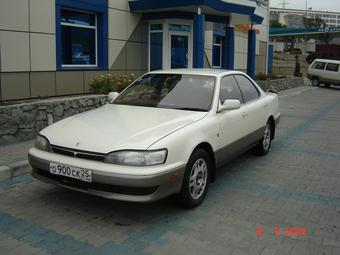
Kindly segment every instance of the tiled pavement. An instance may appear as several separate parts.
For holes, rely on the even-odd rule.
[[[220,170],[217,181],[212,184],[206,200],[200,207],[193,210],[180,210],[172,198],[150,204],[142,204],[113,201],[65,190],[33,180],[28,174],[9,180],[0,182],[0,254],[76,254],[187,254],[221,254],[280,255],[291,254],[301,255],[305,254],[336,255],[340,253],[340,89],[326,89],[322,88],[280,98],[282,118],[270,155],[260,158],[247,153]],[[306,236],[285,236],[285,230],[289,227],[302,228],[307,230]],[[256,229],[264,229],[264,236],[256,236]],[[274,235],[274,228],[281,228],[280,236]]]

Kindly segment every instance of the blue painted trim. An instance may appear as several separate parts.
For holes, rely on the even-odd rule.
[[[90,11],[101,12],[107,12],[108,4],[108,0],[95,0],[97,1],[89,0],[56,0],[56,5],[62,6],[66,6],[77,9]]]
[[[194,20],[193,43],[193,67],[196,68],[203,68],[204,66],[204,49],[205,29],[205,15],[195,15]]]
[[[143,15],[143,19],[147,20],[160,19],[186,19],[193,20],[195,15],[194,13],[188,12],[167,11],[166,11],[162,12],[152,12],[144,13]]]
[[[258,24],[262,24],[262,23],[264,19],[264,18],[260,16],[254,14],[254,15],[251,16],[251,18],[252,22]]]
[[[256,30],[249,30],[248,33],[248,46],[247,65],[247,74],[252,78],[256,77],[255,76],[255,72],[256,56]]]
[[[100,17],[98,20],[98,48],[98,67],[102,69],[108,69],[108,18],[108,9],[106,9],[106,12],[99,13],[98,16]]]
[[[222,67],[225,69],[233,70],[234,69],[235,55],[235,31],[233,27],[226,27],[225,32],[225,39],[223,43],[222,60]]]
[[[56,0],[56,58],[57,70],[63,71],[80,70],[108,70],[108,0],[98,0],[94,1],[90,0]],[[95,68],[91,67],[74,68],[74,67],[63,68],[62,65],[61,46],[62,48],[61,33],[61,7],[66,7],[71,8],[77,10],[84,10],[98,13],[97,14],[97,19],[98,23],[97,30],[98,35],[97,39],[98,59],[98,67]]]
[[[306,32],[309,34],[314,34],[333,33],[339,33],[340,31],[340,27],[334,27],[330,28],[308,28],[307,30],[304,28],[270,28],[270,36],[277,36],[294,35],[305,34]]]
[[[242,5],[224,2],[220,0],[173,0],[169,1],[151,0],[140,0],[138,1],[129,1],[129,6],[131,11],[144,11],[149,10],[169,8],[189,6],[205,6],[209,7],[218,11],[230,13],[237,13],[245,15],[250,15],[248,16],[254,15],[255,7],[244,6]]]
[[[269,44],[268,47],[268,67],[267,72],[270,74],[272,74],[273,68],[273,60],[274,50],[273,45]]]
[[[170,11],[167,11],[163,12],[153,12],[145,13],[143,14],[143,18],[144,20],[163,19],[181,19],[194,20],[196,14],[191,12]],[[206,15],[205,13],[205,19],[206,21],[218,23],[229,24],[229,22],[230,18],[225,16],[211,15]]]
[[[56,5],[56,14],[55,12],[56,18],[56,64],[57,70],[60,70],[62,65],[62,58],[61,54],[62,50],[61,31],[61,26],[59,25],[61,22],[61,7],[60,5]]]
[[[215,29],[217,30],[213,30],[213,35],[218,36],[220,36],[225,37],[226,33],[225,34],[225,29]]]

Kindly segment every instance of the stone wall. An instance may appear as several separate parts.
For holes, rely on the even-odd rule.
[[[64,118],[86,111],[96,108],[105,104],[107,97],[104,95],[88,95],[86,96],[68,97],[43,100],[27,103],[22,103],[14,105],[0,106],[0,145],[8,144],[28,140],[34,139],[40,130],[53,123]]]
[[[292,78],[277,79],[271,80],[261,81],[257,81],[257,83],[264,91],[268,91],[270,90],[278,92],[279,91],[302,86],[310,85],[310,84],[306,78],[300,77],[294,77]]]

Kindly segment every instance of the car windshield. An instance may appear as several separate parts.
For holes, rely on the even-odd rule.
[[[215,77],[199,75],[177,74],[148,74],[135,82],[118,97],[112,104],[130,105],[150,107],[197,111],[209,111],[212,103],[215,85]]]

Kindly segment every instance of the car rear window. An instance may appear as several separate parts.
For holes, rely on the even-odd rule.
[[[329,63],[328,63],[326,67],[326,70],[329,71],[338,72],[339,68],[339,64]]]
[[[326,63],[322,62],[315,62],[312,66],[313,69],[324,70],[324,69],[326,65]]]

